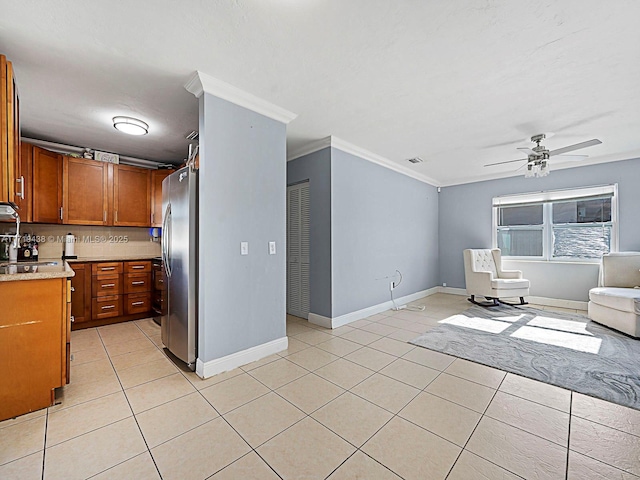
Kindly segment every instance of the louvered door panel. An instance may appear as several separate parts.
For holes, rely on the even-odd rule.
[[[308,183],[287,187],[287,270],[288,274],[287,297],[287,310],[289,314],[307,319],[309,311],[309,194]]]

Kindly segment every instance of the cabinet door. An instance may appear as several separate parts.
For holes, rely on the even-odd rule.
[[[65,156],[63,162],[63,215],[65,224],[96,225],[107,225],[108,198],[108,164],[96,161]]]
[[[136,167],[120,165],[113,165],[113,226],[150,226],[150,170]]]
[[[19,175],[16,190],[16,198],[15,203],[18,205],[20,218],[22,222],[33,222],[32,211],[32,194],[33,190],[32,175],[33,159],[32,154],[33,152],[32,145],[22,141],[21,146],[20,164]]]
[[[33,151],[33,221],[43,223],[62,223],[62,177],[63,169],[62,155],[34,146]]]
[[[151,227],[162,227],[162,218],[163,214],[162,207],[162,181],[169,175],[176,170],[166,170],[153,170],[151,174],[152,179],[151,196]]]
[[[71,266],[75,273],[75,276],[71,278],[72,296],[71,314],[74,318],[74,325],[91,320],[91,265],[82,263],[72,263]]]
[[[7,96],[8,90],[7,65],[8,63],[4,55],[0,55],[0,201],[6,201],[11,200],[9,193],[9,132],[8,127],[9,105],[9,101]]]
[[[8,188],[9,200],[15,202],[16,198],[16,181],[19,177],[20,165],[20,131],[19,108],[19,98],[18,91],[12,64],[11,62],[7,62],[7,124],[8,168],[7,172],[8,176]]]

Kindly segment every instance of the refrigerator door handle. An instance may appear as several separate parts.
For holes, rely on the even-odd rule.
[[[168,277],[171,277],[172,273],[172,264],[171,266],[172,258],[172,238],[173,234],[172,229],[172,216],[171,203],[169,203],[167,207],[167,228],[169,233],[167,239],[166,264],[166,269]]]
[[[170,256],[169,254],[170,250],[170,241],[171,237],[170,226],[171,204],[168,202],[165,212],[163,220],[162,231],[163,238],[162,247],[162,258],[165,271],[167,277],[171,277]]]

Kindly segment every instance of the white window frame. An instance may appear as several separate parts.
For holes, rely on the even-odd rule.
[[[555,201],[584,198],[611,194],[611,222],[605,222],[611,226],[610,252],[618,252],[619,246],[618,205],[618,184],[580,188],[537,192],[514,195],[499,196],[493,198],[492,217],[492,242],[493,248],[497,248],[498,222],[498,211],[499,207],[512,205],[523,204],[543,203],[543,245],[542,256],[509,256],[503,255],[503,258],[510,260],[539,262],[574,263],[600,263],[599,257],[594,259],[566,257],[553,257],[553,238],[552,205]],[[510,228],[518,229],[518,226]]]

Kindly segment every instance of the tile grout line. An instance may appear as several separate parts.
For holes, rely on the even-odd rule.
[[[569,471],[569,457],[570,453],[571,431],[572,408],[573,406],[573,393],[574,392],[570,391],[569,418],[569,422],[567,436],[567,451],[566,456],[565,475],[565,479],[568,479]]]
[[[231,462],[215,472],[207,478],[211,478],[212,477],[229,466],[233,464],[239,460],[252,452],[254,452],[272,471],[282,480],[282,476],[280,476],[270,464],[257,452],[256,448],[253,447],[231,424],[231,423],[223,416],[227,414],[223,414],[216,409],[207,398],[203,395],[201,390],[198,390],[196,387],[196,390],[209,405],[219,414],[219,418],[221,418],[229,427],[230,428],[242,439],[251,450],[245,454]],[[270,391],[246,403],[242,405],[245,405],[252,402],[251,401],[256,400],[263,397],[269,393],[273,392],[271,391],[273,390],[269,389]],[[301,421],[307,417],[303,417],[288,428],[290,428],[294,425]],[[282,432],[280,432],[264,442],[263,443],[263,444],[267,442]],[[235,410],[236,409],[234,409],[225,413],[229,413]],[[209,421],[211,422],[216,419],[213,419]],[[204,423],[208,423],[210,422],[206,422]],[[213,386],[217,384],[212,385]],[[241,407],[236,407],[239,408]],[[197,428],[199,427],[194,427]],[[178,437],[173,437],[176,438]]]
[[[121,381],[113,364],[111,357],[107,352],[110,363],[118,380],[122,389],[123,394],[131,411],[134,420],[142,438],[148,453],[161,480],[162,479],[162,475],[156,462],[152,454],[146,439],[139,424],[136,414],[133,409]],[[110,467],[102,472],[98,472],[98,474],[105,472],[114,467],[132,459],[136,456],[125,459],[124,461]],[[105,345],[98,329],[96,329],[103,345],[106,350],[106,345]],[[146,335],[138,326],[135,322],[133,322],[136,327],[146,336]]]
[[[48,425],[48,420],[49,412],[47,407],[47,409],[45,421],[45,428],[44,435],[43,448],[42,469],[41,476],[41,480],[44,480],[45,471],[46,451],[46,441]]]

